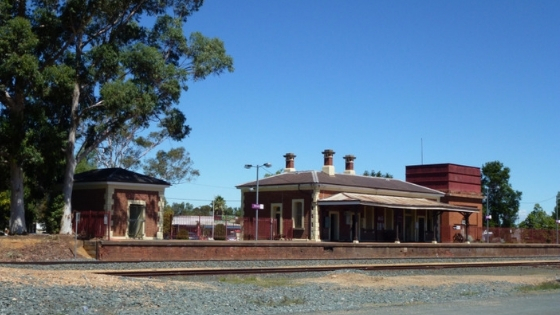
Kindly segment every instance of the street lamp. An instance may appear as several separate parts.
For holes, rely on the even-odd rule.
[[[558,221],[558,212],[560,212],[560,190],[557,195],[556,193],[556,245],[558,245],[558,226],[560,223],[560,221]]]
[[[256,220],[255,235],[255,239],[257,242],[258,238],[258,210],[262,210],[263,209],[263,205],[259,203],[259,168],[262,167],[268,167],[266,168],[273,166],[269,163],[265,163],[261,165],[257,165],[247,164],[245,166],[246,169],[254,168],[252,167],[256,168],[256,200],[255,204],[252,205],[252,209],[254,209],[256,213]]]
[[[495,190],[499,189],[499,186],[495,187],[491,187],[493,188],[488,187],[487,189],[486,204],[487,202],[486,217],[486,233],[487,243],[489,243],[490,236],[489,225],[489,220],[491,219],[489,203],[490,195],[492,191],[492,194]]]
[[[488,193],[486,197],[487,208],[486,209],[486,242],[489,243],[489,222],[491,215],[490,217],[489,210],[489,190]]]

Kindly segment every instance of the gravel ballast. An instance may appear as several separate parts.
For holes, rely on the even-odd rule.
[[[0,315],[18,314],[280,314],[345,310],[384,307],[382,306],[434,303],[448,303],[452,301],[520,295],[519,286],[555,279],[560,273],[557,267],[519,267],[467,268],[432,270],[375,271],[343,270],[332,272],[313,272],[273,275],[265,275],[156,278],[152,279],[115,277],[95,274],[93,270],[162,269],[173,268],[263,267],[332,264],[410,263],[410,260],[347,261],[281,261],[191,262],[93,263],[38,265],[20,265],[0,264]]]

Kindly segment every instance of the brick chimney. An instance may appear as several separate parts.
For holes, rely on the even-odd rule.
[[[354,161],[356,158],[355,156],[351,155],[346,155],[345,157],[344,155],[345,163],[345,169],[344,174],[355,175],[354,165]]]
[[[285,167],[284,172],[286,173],[291,172],[295,172],[295,164],[294,160],[296,156],[295,154],[291,153],[287,153],[283,156],[285,159]]]
[[[324,155],[324,164],[322,170],[325,173],[329,175],[335,175],[335,169],[333,163],[333,156],[335,153],[333,150],[329,149],[326,150],[321,153]]]

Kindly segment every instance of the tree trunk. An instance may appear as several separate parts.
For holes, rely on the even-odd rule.
[[[25,218],[24,200],[23,175],[22,167],[18,164],[16,160],[12,158],[10,161],[10,167],[11,197],[10,212],[9,233],[19,235],[26,234],[27,232]]]
[[[64,199],[63,214],[61,219],[60,234],[72,234],[72,202],[71,204],[73,185],[73,179],[77,162],[74,154],[77,130],[79,121],[77,113],[78,108],[79,90],[78,84],[75,84],[72,103],[72,124],[69,131],[68,142],[66,148],[66,166],[63,185],[63,201]]]
[[[60,234],[72,234],[72,203],[71,203],[73,187],[73,178],[75,170],[76,164],[75,159],[72,153],[70,153],[71,157],[67,157],[67,163],[64,176],[63,189],[63,198],[64,202],[63,211],[63,215],[61,219]]]

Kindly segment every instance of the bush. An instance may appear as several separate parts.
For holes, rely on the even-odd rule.
[[[189,239],[189,234],[187,230],[181,230],[177,233],[176,238],[176,239],[187,240]]]
[[[217,224],[214,229],[214,239],[217,240],[225,240],[226,238],[226,226],[223,224]]]

